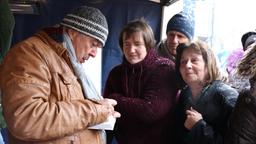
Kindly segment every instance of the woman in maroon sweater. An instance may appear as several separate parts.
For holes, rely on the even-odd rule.
[[[119,40],[119,44],[124,54],[123,63],[113,68],[109,75],[103,97],[115,99],[117,102],[116,110],[120,112],[122,116],[117,120],[114,131],[108,132],[109,140],[110,142],[113,135],[119,144],[164,144],[169,143],[170,139],[167,135],[170,134],[171,124],[172,109],[174,105],[177,91],[176,82],[176,76],[173,62],[165,58],[158,56],[154,48],[155,44],[155,40],[153,32],[150,26],[143,20],[136,20],[125,26],[120,35]]]

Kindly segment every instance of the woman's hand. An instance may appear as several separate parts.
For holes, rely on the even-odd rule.
[[[200,120],[202,119],[202,115],[191,107],[190,110],[186,110],[187,118],[184,124],[185,127],[189,130],[191,130],[194,125]]]

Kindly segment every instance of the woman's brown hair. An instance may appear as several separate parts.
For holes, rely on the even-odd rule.
[[[208,73],[207,80],[206,78],[205,84],[208,84],[214,81],[215,80],[220,80],[225,82],[227,80],[226,77],[223,76],[217,64],[217,61],[215,56],[213,52],[206,43],[200,40],[196,40],[198,41],[187,43],[185,43],[179,44],[176,50],[177,51],[176,60],[176,70],[183,87],[185,84],[185,83],[182,79],[179,69],[181,64],[180,64],[182,53],[187,49],[193,49],[199,53],[200,54],[201,54],[205,63]]]
[[[125,34],[127,39],[128,38],[134,33],[137,32],[142,32],[143,40],[144,40],[147,51],[152,48],[154,48],[156,43],[153,31],[149,24],[143,19],[140,19],[129,22],[125,27],[124,27],[120,34],[119,39],[119,45],[123,50],[123,38]]]

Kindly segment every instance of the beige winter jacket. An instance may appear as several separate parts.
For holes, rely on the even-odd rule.
[[[100,131],[87,129],[88,126],[103,122],[107,116],[107,110],[100,105],[84,98],[81,87],[69,64],[66,50],[61,43],[58,43],[54,40],[46,33],[42,31],[34,36],[18,44],[12,48],[7,55],[0,68],[0,86],[2,93],[4,113],[10,134],[9,140],[10,144],[95,144],[103,144]]]

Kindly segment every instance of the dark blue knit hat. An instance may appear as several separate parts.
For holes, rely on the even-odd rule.
[[[192,22],[188,17],[188,16],[181,12],[182,13],[175,14],[169,21],[167,25],[167,28],[166,33],[167,33],[172,30],[177,31],[185,35],[188,39],[192,40],[194,36],[194,27]]]

